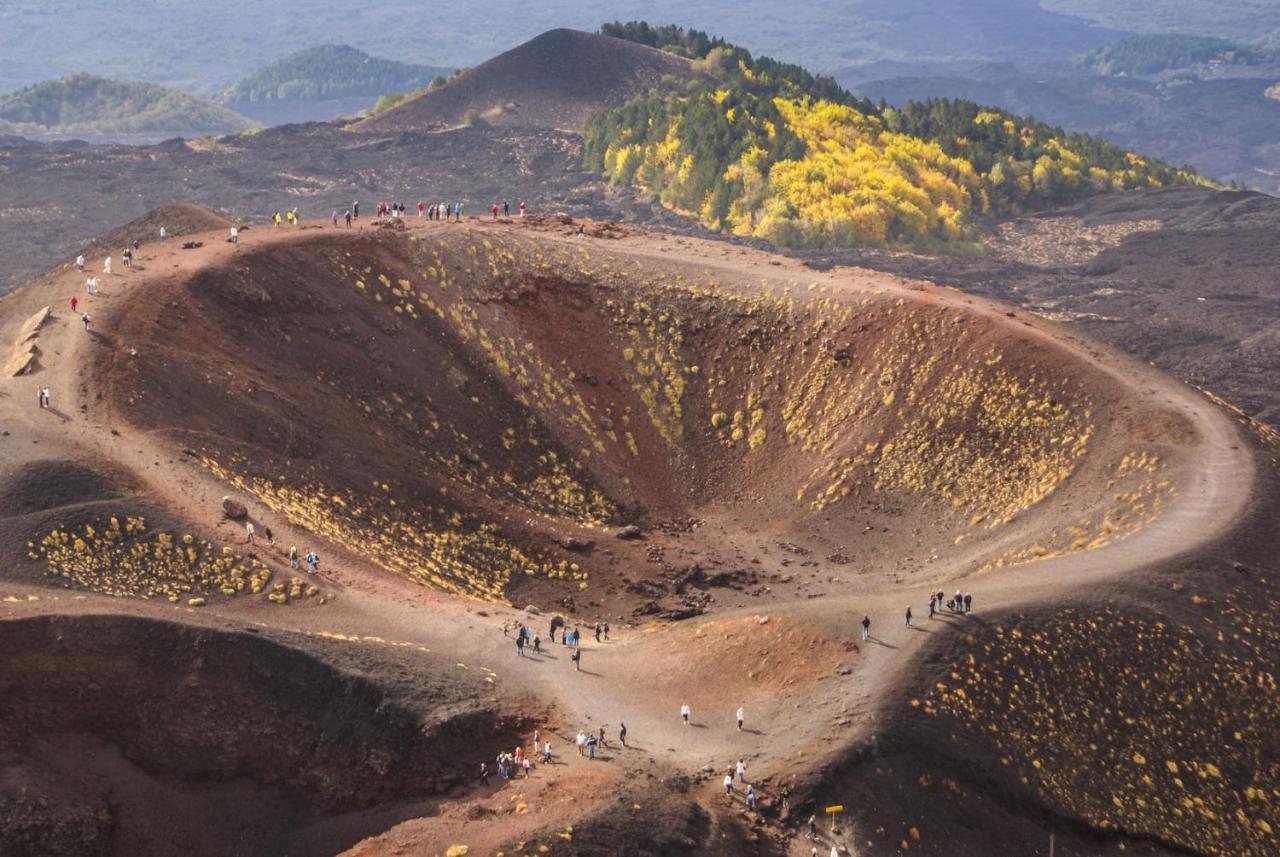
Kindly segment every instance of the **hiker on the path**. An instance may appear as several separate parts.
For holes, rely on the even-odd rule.
[[[237,226],[231,226],[229,230],[229,238],[230,242],[234,244],[238,244],[238,239],[239,231]]]
[[[935,616],[936,596],[931,592],[929,599],[928,605],[929,609],[929,614],[928,618],[931,619]]]
[[[691,712],[690,706],[686,703],[681,705],[680,714],[685,726],[689,726],[689,720]]]
[[[596,642],[601,642],[602,627],[602,623],[596,622],[594,628],[594,635]]]
[[[817,838],[817,826],[816,815],[811,815],[809,819],[808,819],[806,827],[807,827],[806,835],[808,839],[813,840]]]
[[[38,389],[38,406],[42,409],[47,409],[49,406],[49,388],[41,385]]]
[[[944,605],[944,600],[945,596],[943,591],[939,591],[937,594],[937,606],[940,613]]]
[[[533,652],[536,654],[540,654],[540,636],[535,634],[533,641]]]
[[[271,217],[271,221],[273,222],[273,227],[277,228],[281,225],[282,219],[281,215],[279,211],[275,211]]]
[[[83,329],[87,332],[89,330],[90,326],[92,320],[90,314],[86,312],[81,317],[83,325]]]
[[[605,727],[602,725],[599,729],[599,742],[600,746],[604,747],[608,746],[605,738]]]
[[[505,199],[502,203],[502,213],[504,217],[509,217],[509,204]]]
[[[524,651],[525,639],[522,627],[517,635],[515,643],[516,647],[517,657],[524,657]]]
[[[264,532],[268,546],[273,546],[274,540],[272,530],[268,527],[264,527]]]
[[[581,671],[581,650],[575,645],[571,658],[576,671]]]
[[[603,628],[604,640],[607,641],[609,640],[609,635],[610,627],[607,621],[603,623]]]
[[[867,641],[870,635],[869,631],[871,623],[870,617],[864,614],[864,617],[860,624],[861,624],[861,637],[862,641]]]
[[[733,779],[730,774],[726,774],[723,783],[724,789],[726,796],[731,796],[733,791]]]
[[[519,216],[522,219],[525,215],[526,205],[524,201],[521,201],[518,206]]]
[[[480,785],[485,786],[489,785],[487,762],[480,762]]]
[[[584,732],[580,731],[576,737],[577,752],[580,757],[584,755],[586,740],[586,736]]]
[[[127,248],[122,252],[122,261],[125,268],[131,268],[133,255],[131,249]]]
[[[625,747],[627,746],[626,741],[627,732],[627,728],[625,723],[621,723],[619,731],[619,741],[622,746]]]
[[[159,229],[159,239],[161,243],[165,242],[167,237],[167,232],[165,227],[161,226]]]
[[[526,757],[521,761],[521,765],[525,779],[529,778],[532,765],[530,758]]]
[[[336,208],[331,211],[331,221],[334,228],[338,227],[339,216]]]
[[[737,731],[742,731],[744,726],[745,714],[744,707],[739,707],[736,713]]]
[[[73,295],[69,300],[70,309],[73,314],[76,311],[78,303],[78,298]]]
[[[494,203],[491,207],[492,218],[495,222],[498,219],[499,207],[497,203]]]
[[[964,600],[965,610],[966,614],[971,612],[972,606],[972,598],[971,594],[967,593],[964,596]]]
[[[349,208],[345,213],[345,222],[346,228],[351,228],[352,224],[352,212]]]
[[[294,569],[299,569],[298,554],[298,550],[296,545],[291,545],[289,552],[290,567]]]
[[[739,759],[735,768],[736,774],[739,782],[745,783],[746,766],[744,759]]]
[[[912,612],[910,606],[907,606],[905,614],[905,624],[907,627],[911,627],[912,616]]]
[[[756,794],[753,785],[748,785],[746,793],[746,799],[747,807],[752,810],[756,810]]]
[[[109,256],[107,256],[104,261],[103,270],[103,274],[109,276],[112,272],[112,258]]]
[[[420,200],[417,204],[417,210],[419,219],[424,216],[426,206],[424,202]]]
[[[359,215],[359,201],[357,200],[353,202],[351,209],[354,218],[358,219]]]
[[[587,739],[588,758],[594,761],[596,748],[598,743],[595,735],[591,735]]]
[[[76,267],[79,272],[84,272],[85,268],[85,257],[81,254],[76,257],[75,263]]]
[[[255,538],[255,528],[253,522],[247,522],[245,527],[246,531],[246,542],[249,544],[254,544]]]
[[[955,612],[962,613],[964,612],[963,603],[963,596],[960,590],[957,590],[954,597],[955,608]]]

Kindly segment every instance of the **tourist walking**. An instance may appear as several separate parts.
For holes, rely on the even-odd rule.
[[[910,606],[907,606],[905,614],[905,624],[907,627],[911,627],[912,617],[912,612]]]
[[[161,243],[165,242],[167,238],[167,229],[162,225],[159,229],[159,239]]]
[[[294,569],[299,569],[298,552],[296,545],[291,545],[289,552],[290,567]]]
[[[689,726],[689,720],[691,712],[690,706],[686,703],[681,705],[680,713],[685,726]]]
[[[78,271],[83,273],[85,269],[85,257],[81,254],[76,257],[75,264]]]
[[[733,790],[733,779],[730,774],[726,774],[723,784],[725,795],[731,797]]]
[[[935,595],[931,592],[929,599],[928,605],[929,611],[928,618],[931,619],[934,617],[935,613],[936,599]]]
[[[735,770],[738,781],[745,784],[746,765],[744,759],[739,759],[735,766]]]
[[[870,636],[869,630],[871,625],[871,621],[867,615],[865,615],[861,622],[861,637],[862,641],[867,641]]]
[[[575,645],[571,659],[573,663],[576,671],[581,671],[581,650]]]
[[[625,723],[621,723],[619,731],[619,741],[622,747],[626,747],[627,728]]]
[[[246,533],[246,542],[249,544],[254,544],[255,536],[255,528],[253,522],[247,522],[245,527]]]
[[[74,313],[76,312],[78,303],[78,298],[73,295],[69,300],[69,304],[71,312]]]
[[[238,244],[238,239],[239,231],[237,226],[231,226],[229,231],[230,235],[229,239],[231,243]]]
[[[88,332],[92,321],[90,314],[86,312],[81,317],[82,322],[84,331]]]
[[[738,707],[736,714],[737,730],[742,731],[744,726],[745,712],[744,707]]]

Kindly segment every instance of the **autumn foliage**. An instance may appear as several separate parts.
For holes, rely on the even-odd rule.
[[[718,42],[711,42],[701,62],[706,81],[682,91],[640,99],[592,117],[586,129],[585,164],[615,182],[655,194],[663,205],[696,218],[708,227],[792,247],[953,243],[971,240],[973,218],[987,213],[1006,214],[1046,207],[1098,192],[1200,181],[1193,173],[1135,155],[1107,143],[966,102],[939,100],[880,109],[843,91],[831,81]]]

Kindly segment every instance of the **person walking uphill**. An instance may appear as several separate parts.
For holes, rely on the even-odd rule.
[[[573,651],[572,658],[576,671],[581,671],[581,649],[575,646]]]
[[[744,727],[745,713],[744,707],[739,707],[736,713],[737,730],[742,731]]]
[[[689,720],[691,712],[690,706],[686,703],[681,705],[680,714],[685,727],[689,725]]]
[[[865,615],[861,622],[861,637],[862,641],[866,641],[870,638],[869,628],[870,630],[871,621],[867,615]]]

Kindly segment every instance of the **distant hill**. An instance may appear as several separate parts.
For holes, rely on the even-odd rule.
[[[1149,75],[1172,69],[1181,69],[1219,59],[1229,63],[1246,64],[1260,61],[1264,58],[1259,51],[1230,40],[1216,37],[1175,34],[1141,34],[1127,37],[1100,47],[1079,56],[1075,62],[1075,66],[1106,75]]]
[[[590,116],[584,135],[584,164],[615,183],[652,193],[667,208],[693,216],[709,228],[799,248],[844,247],[866,244],[923,248],[973,245],[976,218],[1048,209],[1076,199],[1109,191],[1203,182],[1196,174],[1101,141],[971,102],[936,99],[908,103],[897,109],[879,108],[843,89],[833,80],[690,30],[634,23],[607,25],[610,32],[697,56],[693,66],[706,75],[678,91],[654,94]]]
[[[592,112],[624,103],[629,98],[646,94],[650,89],[680,85],[698,74],[689,60],[640,44],[611,37],[566,29],[549,31],[450,80],[447,84],[361,122],[361,127],[372,130],[407,130],[445,127],[475,120],[501,125],[581,130]]]
[[[84,136],[93,138],[140,136],[162,137],[229,133],[253,128],[251,121],[221,105],[172,89],[148,83],[109,80],[82,73],[41,83],[0,98],[0,132],[28,136]]]
[[[224,90],[218,99],[226,104],[255,103],[270,101],[317,101],[362,96],[377,97],[392,92],[412,90],[427,86],[434,77],[449,75],[450,69],[405,63],[373,57],[349,45],[328,44],[296,52],[266,66]]]

